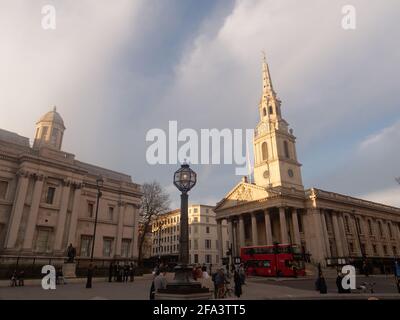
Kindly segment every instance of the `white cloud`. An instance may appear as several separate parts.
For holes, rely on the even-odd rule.
[[[360,195],[360,198],[368,200],[375,202],[393,206],[400,207],[400,186],[396,186],[396,187],[386,189],[362,195]]]

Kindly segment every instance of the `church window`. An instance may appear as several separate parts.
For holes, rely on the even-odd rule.
[[[292,169],[289,169],[288,172],[289,177],[292,178],[294,175],[294,173]]]
[[[271,106],[269,106],[269,114],[273,114],[273,107]]]
[[[114,213],[114,207],[110,206],[108,209],[108,220],[113,221]]]
[[[286,141],[284,141],[284,153],[286,158],[290,158],[289,149],[288,142]]]
[[[48,248],[49,241],[50,235],[50,230],[46,229],[39,229],[37,234],[36,245],[36,251],[39,252],[46,252]]]
[[[263,142],[262,145],[261,150],[262,148],[262,158],[263,160],[267,160],[268,158],[268,147],[266,142]]]
[[[94,204],[91,202],[89,202],[87,208],[88,212],[88,216],[91,217],[93,217],[94,208]]]
[[[82,235],[81,237],[80,256],[85,257],[89,257],[91,252],[92,242],[92,236]]]
[[[103,256],[106,257],[110,257],[111,255],[112,250],[113,238],[103,238]]]
[[[265,117],[267,115],[266,110],[267,109],[263,108],[263,116]]]

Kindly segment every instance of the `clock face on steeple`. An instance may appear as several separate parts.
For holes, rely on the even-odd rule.
[[[266,179],[269,178],[269,171],[267,170],[266,169],[263,173],[263,177]]]

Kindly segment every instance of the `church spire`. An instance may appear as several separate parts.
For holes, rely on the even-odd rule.
[[[263,56],[262,66],[263,84],[263,96],[267,96],[269,98],[275,98],[276,96],[276,94],[273,89],[271,78],[268,65],[266,59],[266,55],[264,51],[262,52]]]
[[[260,111],[260,119],[269,120],[280,120],[281,116],[280,101],[277,97],[273,87],[271,78],[268,64],[267,64],[265,52],[262,52],[263,56],[262,63],[262,75],[263,79],[262,84],[263,84],[262,93],[261,99],[259,107]]]

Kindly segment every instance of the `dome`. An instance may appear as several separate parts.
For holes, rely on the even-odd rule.
[[[60,114],[56,111],[56,107],[54,107],[54,109],[43,116],[42,116],[38,122],[38,123],[43,122],[51,122],[59,124],[63,126],[64,128],[64,122]]]

